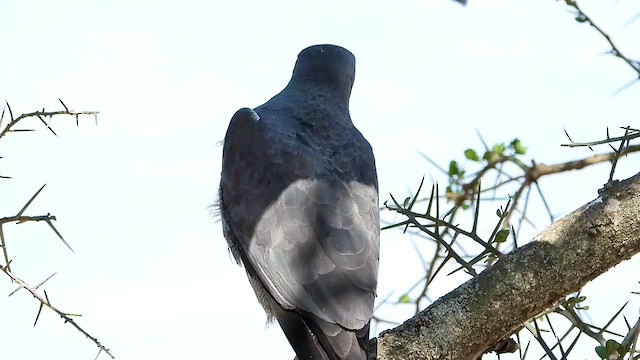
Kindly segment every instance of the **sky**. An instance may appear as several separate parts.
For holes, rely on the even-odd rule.
[[[298,52],[309,45],[333,42],[354,52],[358,66],[351,102],[351,118],[375,149],[382,201],[411,193],[423,175],[430,181],[446,181],[421,153],[444,165],[470,147],[481,148],[476,129],[490,143],[520,138],[529,148],[528,157],[548,164],[589,156],[589,150],[560,148],[566,128],[576,141],[603,139],[606,127],[636,125],[640,84],[613,95],[636,76],[623,62],[604,53],[609,46],[592,28],[576,22],[563,1],[470,1],[466,8],[450,0],[394,1],[120,1],[5,1],[0,2],[0,99],[8,101],[15,115],[41,109],[60,110],[59,97],[70,109],[100,111],[97,127],[91,117],[81,118],[77,128],[73,118],[53,118],[54,137],[36,121],[22,125],[38,132],[9,134],[0,141],[1,175],[12,176],[0,185],[2,216],[14,215],[40,186],[48,184],[27,211],[32,215],[55,214],[57,227],[76,252],[71,254],[44,223],[3,226],[14,273],[34,285],[56,271],[56,275],[43,287],[54,305],[67,312],[83,314],[78,323],[112,350],[117,359],[292,359],[294,355],[278,326],[265,327],[265,317],[240,267],[229,256],[219,223],[210,213],[219,182],[223,139],[229,119],[238,108],[259,106],[287,85]],[[44,310],[34,328],[38,305],[24,290],[9,297],[0,296],[0,359],[94,359],[97,348],[51,312]],[[397,296],[420,276],[420,263],[407,236],[391,231],[382,233],[379,296]],[[605,163],[584,171],[541,179],[541,184],[555,214],[560,217],[594,198],[610,172]],[[633,1],[588,1],[579,3],[630,57],[640,58],[640,20],[626,24],[640,9]],[[637,259],[617,267],[587,287],[591,317],[602,322],[618,310],[637,288]],[[617,178],[625,178],[637,173],[638,156],[630,156],[618,167]],[[523,236],[531,238],[546,225],[540,204],[533,207],[539,229],[528,229]],[[412,314],[406,306],[380,310],[401,322]],[[453,277],[434,291],[442,295],[466,279]],[[593,342],[585,341],[578,358],[594,358]],[[10,293],[15,287],[5,278],[0,281],[0,292]],[[632,319],[640,307],[636,296],[628,306]]]

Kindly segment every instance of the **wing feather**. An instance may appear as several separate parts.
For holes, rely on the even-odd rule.
[[[221,184],[221,197],[226,205],[225,216],[233,233],[226,237],[235,239],[237,250],[230,246],[237,260],[248,261],[277,303],[285,309],[306,311],[329,323],[353,330],[365,328],[371,318],[377,280],[379,249],[379,221],[377,183],[358,181],[357,177],[350,179],[341,178],[325,154],[303,146],[295,129],[289,129],[282,118],[276,128],[251,109],[241,109],[234,115],[226,135],[223,153],[223,174]],[[375,177],[375,166],[370,148],[367,143],[368,154],[357,153],[371,169]],[[335,156],[341,163],[341,168],[348,168],[345,157]],[[365,141],[358,132],[358,141]],[[343,149],[353,150],[352,144]]]
[[[359,329],[365,326],[371,318],[377,278],[377,264],[379,253],[377,195],[374,186],[355,183],[349,184],[331,184],[309,179],[300,179],[286,188],[280,196],[264,213],[258,224],[248,250],[249,257],[277,301],[287,309],[299,308],[310,312],[324,320],[351,329]]]

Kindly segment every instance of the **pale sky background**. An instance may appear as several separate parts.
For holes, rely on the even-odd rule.
[[[294,355],[278,326],[265,329],[265,319],[242,270],[231,261],[219,225],[208,212],[218,187],[222,151],[220,143],[232,114],[240,107],[257,107],[283,88],[289,79],[298,51],[315,43],[334,43],[350,49],[357,57],[357,75],[351,103],[352,119],[373,145],[379,171],[381,202],[391,193],[403,196],[416,187],[422,176],[445,181],[435,168],[420,157],[420,150],[443,165],[469,147],[481,148],[475,128],[491,143],[520,137],[538,162],[552,163],[591,155],[590,150],[559,148],[566,141],[563,126],[578,140],[595,140],[605,136],[605,126],[638,126],[639,84],[611,96],[636,75],[620,60],[603,54],[609,47],[593,29],[575,22],[562,1],[471,0],[467,8],[448,0],[396,1],[0,1],[0,99],[9,101],[15,115],[40,109],[58,110],[60,97],[72,109],[101,111],[97,128],[87,116],[76,130],[73,118],[54,118],[53,126],[60,137],[54,137],[37,122],[27,123],[40,131],[10,134],[0,141],[1,174],[14,177],[0,186],[2,216],[14,215],[43,183],[48,185],[30,208],[30,215],[56,214],[56,225],[77,252],[71,254],[44,224],[8,225],[4,227],[15,273],[34,285],[55,271],[57,275],[44,286],[52,302],[64,311],[83,314],[78,323],[112,349],[117,359],[293,359]],[[9,298],[0,295],[0,359],[94,359],[97,348],[49,310],[44,310],[35,329],[32,325],[39,307],[24,290]],[[619,266],[588,287],[590,314],[600,325],[631,297],[627,312],[631,320],[638,314],[639,300],[628,292],[640,290],[637,259]],[[390,231],[382,235],[379,296],[397,296],[420,276],[420,264],[408,237]],[[544,178],[541,182],[555,214],[563,215],[597,196],[596,190],[606,181],[610,167],[604,164],[582,172]],[[630,57],[640,58],[640,20],[624,26],[640,9],[636,1],[590,1],[580,3]],[[625,178],[638,172],[638,156],[629,156],[620,166],[616,177]],[[585,340],[575,358],[593,359],[595,343]],[[401,322],[412,309],[397,307],[381,311]],[[434,290],[441,295],[457,286],[465,278],[451,278]],[[10,293],[15,287],[0,273],[0,293]],[[532,205],[540,229],[547,224],[538,204]],[[538,230],[529,229],[524,238],[532,238]]]

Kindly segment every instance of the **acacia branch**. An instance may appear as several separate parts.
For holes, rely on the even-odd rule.
[[[96,359],[103,352],[112,358],[114,358],[110,350],[100,343],[97,338],[93,337],[76,323],[72,317],[81,315],[62,312],[52,304],[46,291],[43,289],[44,297],[38,293],[38,289],[54,275],[52,275],[35,286],[30,286],[14,274],[11,270],[11,264],[7,248],[7,242],[4,235],[3,227],[9,223],[14,223],[19,224],[27,222],[35,222],[44,221],[67,247],[73,252],[73,250],[53,224],[57,217],[50,214],[34,216],[28,215],[24,215],[28,208],[45,187],[43,184],[30,198],[15,215],[11,216],[0,217],[0,247],[2,247],[2,255],[5,261],[5,265],[0,265],[0,270],[9,277],[11,281],[18,284],[18,288],[11,293],[10,296],[21,289],[27,290],[33,297],[39,301],[39,307],[34,326],[35,326],[40,316],[42,309],[46,307],[57,313],[60,317],[64,319],[65,323],[69,323],[81,333],[94,342],[99,349]],[[27,131],[32,130],[18,129],[14,128],[20,121],[29,118],[38,118],[50,132],[57,136],[57,135],[50,125],[51,119],[57,115],[68,115],[75,116],[77,126],[80,115],[93,115],[97,123],[97,111],[76,111],[70,110],[63,101],[59,99],[64,110],[58,111],[46,111],[43,107],[42,111],[37,111],[23,114],[15,117],[11,108],[8,102],[0,115],[0,139],[10,132]],[[2,128],[5,113],[8,117],[8,123]],[[8,178],[5,176],[0,176],[0,178]],[[44,120],[48,117],[49,121]]]
[[[79,115],[93,115],[97,124],[97,115],[100,113],[96,111],[79,111],[69,110],[65,104],[59,99],[65,110],[57,111],[45,111],[45,110],[26,113],[14,118],[11,108],[8,102],[6,102],[6,108],[8,111],[10,119],[5,128],[0,131],[0,138],[4,137],[8,132],[24,131],[26,130],[17,130],[12,128],[22,120],[33,117],[37,117],[54,135],[58,136],[44,119],[49,116],[50,120],[53,116],[60,115],[68,115],[75,116],[77,126],[78,124]],[[5,112],[4,109],[0,118],[0,126],[5,113]]]
[[[40,302],[40,306],[36,320],[38,320],[42,307],[45,306],[52,310],[64,319],[65,323],[69,323],[81,333],[94,342],[99,349],[113,359],[114,357],[110,350],[100,343],[100,342],[97,338],[93,337],[86,331],[76,323],[72,316],[79,316],[81,315],[66,313],[61,311],[52,305],[45,291],[45,295],[44,299],[37,291],[38,287],[42,285],[47,280],[51,278],[51,276],[36,287],[32,287],[8,270],[7,267],[0,265],[0,270],[8,276],[11,280],[19,285],[19,289],[25,289],[36,299]]]
[[[622,149],[619,155],[615,152],[613,152],[602,154],[598,154],[578,160],[569,161],[550,165],[540,164],[535,164],[533,167],[529,168],[527,176],[533,181],[534,181],[543,176],[553,174],[574,170],[579,170],[589,166],[604,162],[613,162],[616,156],[622,156],[631,153],[640,151],[640,145],[632,145],[634,146],[629,146]]]
[[[380,360],[411,359],[441,359],[462,360],[475,359],[535,316],[555,305],[567,295],[577,291],[587,283],[617,264],[640,252],[640,173],[624,181],[611,183],[599,192],[599,197],[544,229],[533,241],[504,256],[491,267],[435,302],[417,315],[396,328],[383,332],[377,340],[373,357]]]
[[[621,59],[631,67],[638,75],[638,79],[634,80],[637,81],[640,77],[640,64],[638,61],[632,60],[625,56],[613,42],[608,34],[601,28],[588,16],[584,13],[582,9],[578,6],[577,1],[573,0],[565,0],[566,4],[576,10],[577,14],[576,20],[580,22],[586,22],[591,26],[607,41],[611,48],[610,53],[615,56]]]

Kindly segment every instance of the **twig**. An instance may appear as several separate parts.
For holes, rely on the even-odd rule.
[[[46,306],[64,319],[65,323],[69,323],[81,333],[94,342],[99,349],[104,352],[113,359],[115,358],[111,351],[101,344],[99,340],[91,335],[76,323],[72,316],[78,316],[80,315],[67,313],[61,311],[52,305],[48,297],[44,298],[37,293],[37,287],[32,287],[8,270],[7,267],[0,265],[0,270],[8,276],[14,282],[18,284],[21,288],[27,290],[36,299],[40,302],[40,306]],[[40,311],[39,309],[38,316]]]
[[[561,146],[568,147],[589,147],[598,145],[607,144],[614,142],[621,141],[629,141],[636,138],[640,138],[640,132],[638,129],[634,129],[627,127],[623,127],[627,131],[624,136],[616,137],[612,138],[608,137],[604,140],[593,141],[589,142],[576,142],[572,141],[565,129],[565,133],[570,140],[570,144],[561,144]]]
[[[55,134],[55,133],[43,119],[45,117],[52,117],[58,115],[67,115],[76,116],[76,120],[80,115],[94,115],[97,123],[97,115],[100,113],[96,111],[77,111],[69,110],[64,103],[60,100],[65,110],[57,111],[39,111],[28,113],[23,114],[15,118],[14,117],[12,111],[8,102],[6,102],[6,107],[9,112],[10,117],[10,121],[2,131],[0,131],[0,139],[4,136],[9,132],[21,131],[19,130],[12,130],[12,127],[16,125],[20,121],[27,118],[32,117],[37,117],[44,123],[47,128]]]
[[[616,156],[616,152],[595,155],[578,160],[570,161],[551,165],[537,164],[531,168],[531,176],[536,180],[543,176],[553,174],[574,170],[579,170],[588,166],[600,163],[614,160]],[[621,155],[640,151],[640,145],[636,145],[632,146],[629,146],[622,150]]]
[[[36,292],[42,285],[52,277],[55,273],[44,280],[34,287],[30,286],[23,281],[11,272],[11,261],[9,257],[3,229],[4,224],[15,222],[17,224],[28,222],[34,222],[43,221],[47,223],[62,242],[73,252],[73,250],[53,224],[57,217],[50,214],[35,216],[24,215],[27,209],[46,186],[46,183],[34,193],[31,197],[14,216],[0,217],[0,243],[5,261],[5,265],[0,265],[0,270],[6,274],[11,280],[20,286],[10,294],[10,296],[21,289],[29,291],[40,303],[34,325],[36,325],[41,313],[42,308],[46,306],[63,318],[65,322],[71,323],[76,329],[94,342],[99,349],[96,360],[103,351],[113,359],[114,357],[109,349],[105,347],[95,338],[91,336],[76,323],[71,317],[79,315],[62,312],[52,305],[47,292],[43,290],[44,298]],[[24,119],[32,117],[38,118],[44,125],[47,129],[57,136],[54,130],[49,126],[52,118],[57,115],[68,115],[75,116],[77,123],[79,115],[94,115],[97,124],[97,111],[74,111],[70,110],[63,101],[59,99],[65,111],[57,111],[47,112],[44,108],[40,111],[28,113],[15,117],[11,108],[8,102],[0,115],[0,139],[9,132],[28,131],[32,130],[18,129],[13,129],[14,126]],[[8,113],[9,121],[3,129],[2,127],[2,121],[4,117],[6,109]],[[45,117],[49,117],[50,121],[45,121]],[[0,178],[6,178],[6,176],[0,176]]]
[[[603,31],[598,25],[594,23],[592,19],[584,13],[575,0],[565,0],[566,4],[576,10],[578,14],[576,20],[580,22],[586,22],[591,26],[608,42],[611,47],[610,53],[626,62],[638,75],[638,79],[636,81],[640,80],[640,62],[632,60],[625,56],[613,42],[608,34]]]

